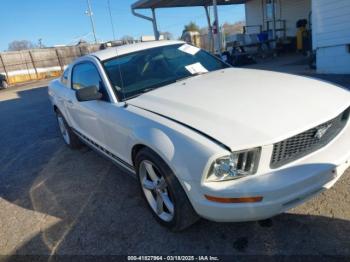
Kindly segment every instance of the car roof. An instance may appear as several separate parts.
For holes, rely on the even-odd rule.
[[[125,45],[117,47],[108,48],[104,50],[98,51],[91,54],[89,54],[98,58],[102,61],[107,60],[114,57],[124,55],[130,53],[144,50],[163,46],[179,44],[183,44],[186,42],[180,41],[166,40],[168,41],[154,41],[138,43]]]

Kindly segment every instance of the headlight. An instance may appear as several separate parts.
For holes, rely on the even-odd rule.
[[[246,150],[242,151],[232,152],[231,155],[226,156],[216,159],[213,164],[212,164],[206,179],[209,182],[224,181],[236,179],[255,174],[257,170],[261,150],[259,147],[254,149]]]

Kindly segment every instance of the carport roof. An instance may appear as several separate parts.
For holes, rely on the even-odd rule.
[[[206,6],[210,6],[214,3],[213,2],[212,0],[140,0],[138,1],[132,5],[132,9],[151,9],[162,8],[181,7],[185,7]],[[249,0],[217,0],[217,5],[222,5],[243,4],[245,3]]]

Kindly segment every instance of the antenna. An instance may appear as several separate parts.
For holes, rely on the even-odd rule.
[[[115,34],[115,30],[114,27],[112,14],[111,9],[110,0],[107,0],[109,13],[110,19],[112,30],[113,36],[113,40],[116,40]]]

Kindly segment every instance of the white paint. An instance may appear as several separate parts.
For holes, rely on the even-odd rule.
[[[317,52],[317,67],[319,73],[325,73],[350,74],[350,53],[347,46],[350,44],[350,32],[349,28],[350,22],[350,0],[312,0],[313,18],[313,47]]]
[[[129,101],[129,103],[167,116],[197,129],[229,146],[233,151],[256,147],[260,144],[265,145],[272,144],[290,137],[323,123],[335,117],[350,105],[350,93],[344,90],[327,83],[308,78],[286,74],[266,71],[231,68],[223,71],[217,71],[191,78],[186,81],[186,85],[180,82],[150,92]]]
[[[109,48],[104,50],[98,51],[90,55],[92,55],[97,57],[102,61],[110,58],[113,57],[119,56],[133,52],[135,52],[156,47],[165,46],[175,44],[185,44],[185,42],[181,41],[171,41],[165,40],[167,41],[155,41],[145,42],[133,44],[125,45],[117,47]]]
[[[128,105],[117,101],[103,68],[96,57],[86,55],[75,62],[89,61],[95,64],[113,102],[98,101],[78,102],[74,90],[63,85],[57,79],[49,84],[49,96],[53,104],[57,106],[65,117],[69,125],[130,165],[134,164],[131,158],[133,146],[141,144],[147,146],[157,153],[168,165],[179,180],[195,210],[200,216],[217,221],[244,221],[268,218],[304,202],[315,192],[328,188],[339,178],[350,164],[350,124],[332,141],[323,148],[278,169],[270,169],[273,144],[333,119],[350,106],[350,93],[331,84],[303,77],[265,71],[233,68],[213,72],[190,78],[181,82],[162,87],[127,101]],[[211,183],[205,179],[213,162],[218,158],[230,154],[229,149],[214,142],[213,138],[229,147],[232,151],[261,147],[261,156],[257,173],[237,180]],[[254,204],[222,204],[211,202],[205,199],[204,194],[228,198],[237,197],[262,196],[264,201]],[[126,47],[120,50],[125,53],[172,43],[157,42]],[[97,53],[102,58],[107,59],[115,56],[115,49]],[[332,173],[333,169],[337,171],[337,177]],[[295,204],[285,206],[289,201]]]

